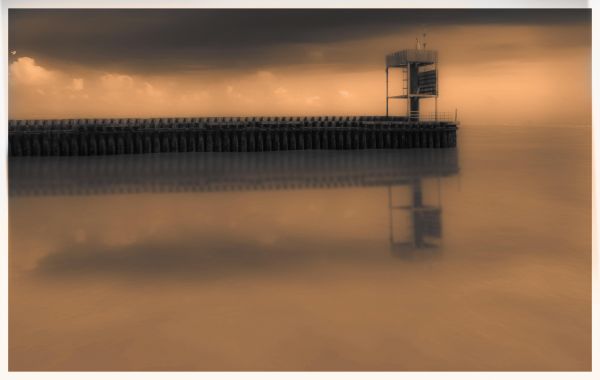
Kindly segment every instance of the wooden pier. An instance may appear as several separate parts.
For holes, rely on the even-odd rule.
[[[97,156],[127,154],[189,152],[252,152],[298,150],[335,150],[445,148],[456,147],[457,122],[447,120],[412,120],[406,117],[384,116],[326,116],[322,117],[246,117],[134,119],[77,119],[55,120],[9,120],[9,156]]]

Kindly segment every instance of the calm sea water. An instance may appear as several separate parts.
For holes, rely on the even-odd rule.
[[[387,152],[301,152],[227,155],[194,154],[76,159],[12,159],[9,163],[9,364],[11,370],[591,370],[591,127],[485,127],[464,126],[459,133],[459,149],[437,152],[422,150]]]

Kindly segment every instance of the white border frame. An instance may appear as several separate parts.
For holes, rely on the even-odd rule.
[[[0,220],[0,250],[2,261],[0,276],[0,293],[2,297],[0,305],[0,376],[4,379],[20,379],[43,378],[66,380],[95,379],[104,379],[113,376],[123,379],[194,379],[203,378],[226,379],[232,378],[255,379],[279,379],[283,377],[291,379],[311,378],[324,379],[394,379],[410,377],[416,379],[440,378],[455,379],[506,379],[514,376],[548,380],[559,379],[592,379],[598,375],[598,324],[598,306],[599,296],[598,283],[597,230],[597,209],[595,200],[598,194],[595,178],[600,178],[599,155],[593,148],[592,212],[593,253],[592,258],[592,351],[593,372],[381,372],[8,372],[8,215],[7,170],[8,94],[8,8],[15,8],[516,8],[591,8],[595,8],[587,0],[463,0],[459,1],[441,0],[271,0],[91,0],[82,1],[70,0],[55,1],[47,0],[7,0],[2,2],[2,46],[6,55],[2,62],[3,74],[0,78],[1,94],[0,118],[3,124],[0,145],[2,164],[0,168],[0,203],[3,211]],[[599,76],[592,71],[592,91],[593,113],[592,121],[593,147],[599,147],[600,138],[597,129],[598,120],[596,116],[600,106],[598,98],[594,95],[599,93]],[[600,37],[599,29],[592,19],[592,62],[597,62]]]

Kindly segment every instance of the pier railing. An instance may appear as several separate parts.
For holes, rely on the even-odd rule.
[[[274,126],[305,127],[321,127],[325,128],[348,127],[367,125],[374,123],[382,124],[391,124],[399,127],[405,126],[408,121],[406,116],[329,116],[307,117],[298,116],[292,117],[209,117],[187,118],[122,118],[100,119],[64,119],[42,120],[9,120],[9,133],[38,132],[78,130],[81,126],[85,128],[94,127],[131,127],[156,129],[165,128],[173,129],[177,128],[219,126],[267,127]],[[452,113],[437,113],[437,122],[451,122],[455,121]],[[420,114],[419,119],[425,121],[436,121],[435,114]]]
[[[410,118],[415,120],[431,122],[456,122],[456,116],[457,116],[456,112],[436,112],[428,113],[410,112]]]

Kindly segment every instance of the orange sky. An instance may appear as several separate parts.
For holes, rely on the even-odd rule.
[[[413,47],[415,37],[420,31],[416,30],[370,35],[363,38],[347,38],[341,41],[281,44],[276,47],[283,56],[288,51],[305,55],[305,60],[296,64],[287,62],[196,70],[172,70],[150,71],[125,65],[88,65],[71,61],[53,60],[30,51],[18,51],[10,58],[9,79],[9,115],[11,119],[34,118],[199,116],[383,114],[385,110],[385,86],[384,55],[392,51]],[[555,25],[447,25],[428,29],[428,46],[440,52],[440,86],[439,111],[452,113],[458,108],[459,117],[464,124],[591,124],[591,27],[587,22]],[[399,100],[391,105],[398,114],[404,107]],[[238,59],[244,60],[247,53],[240,53]]]

